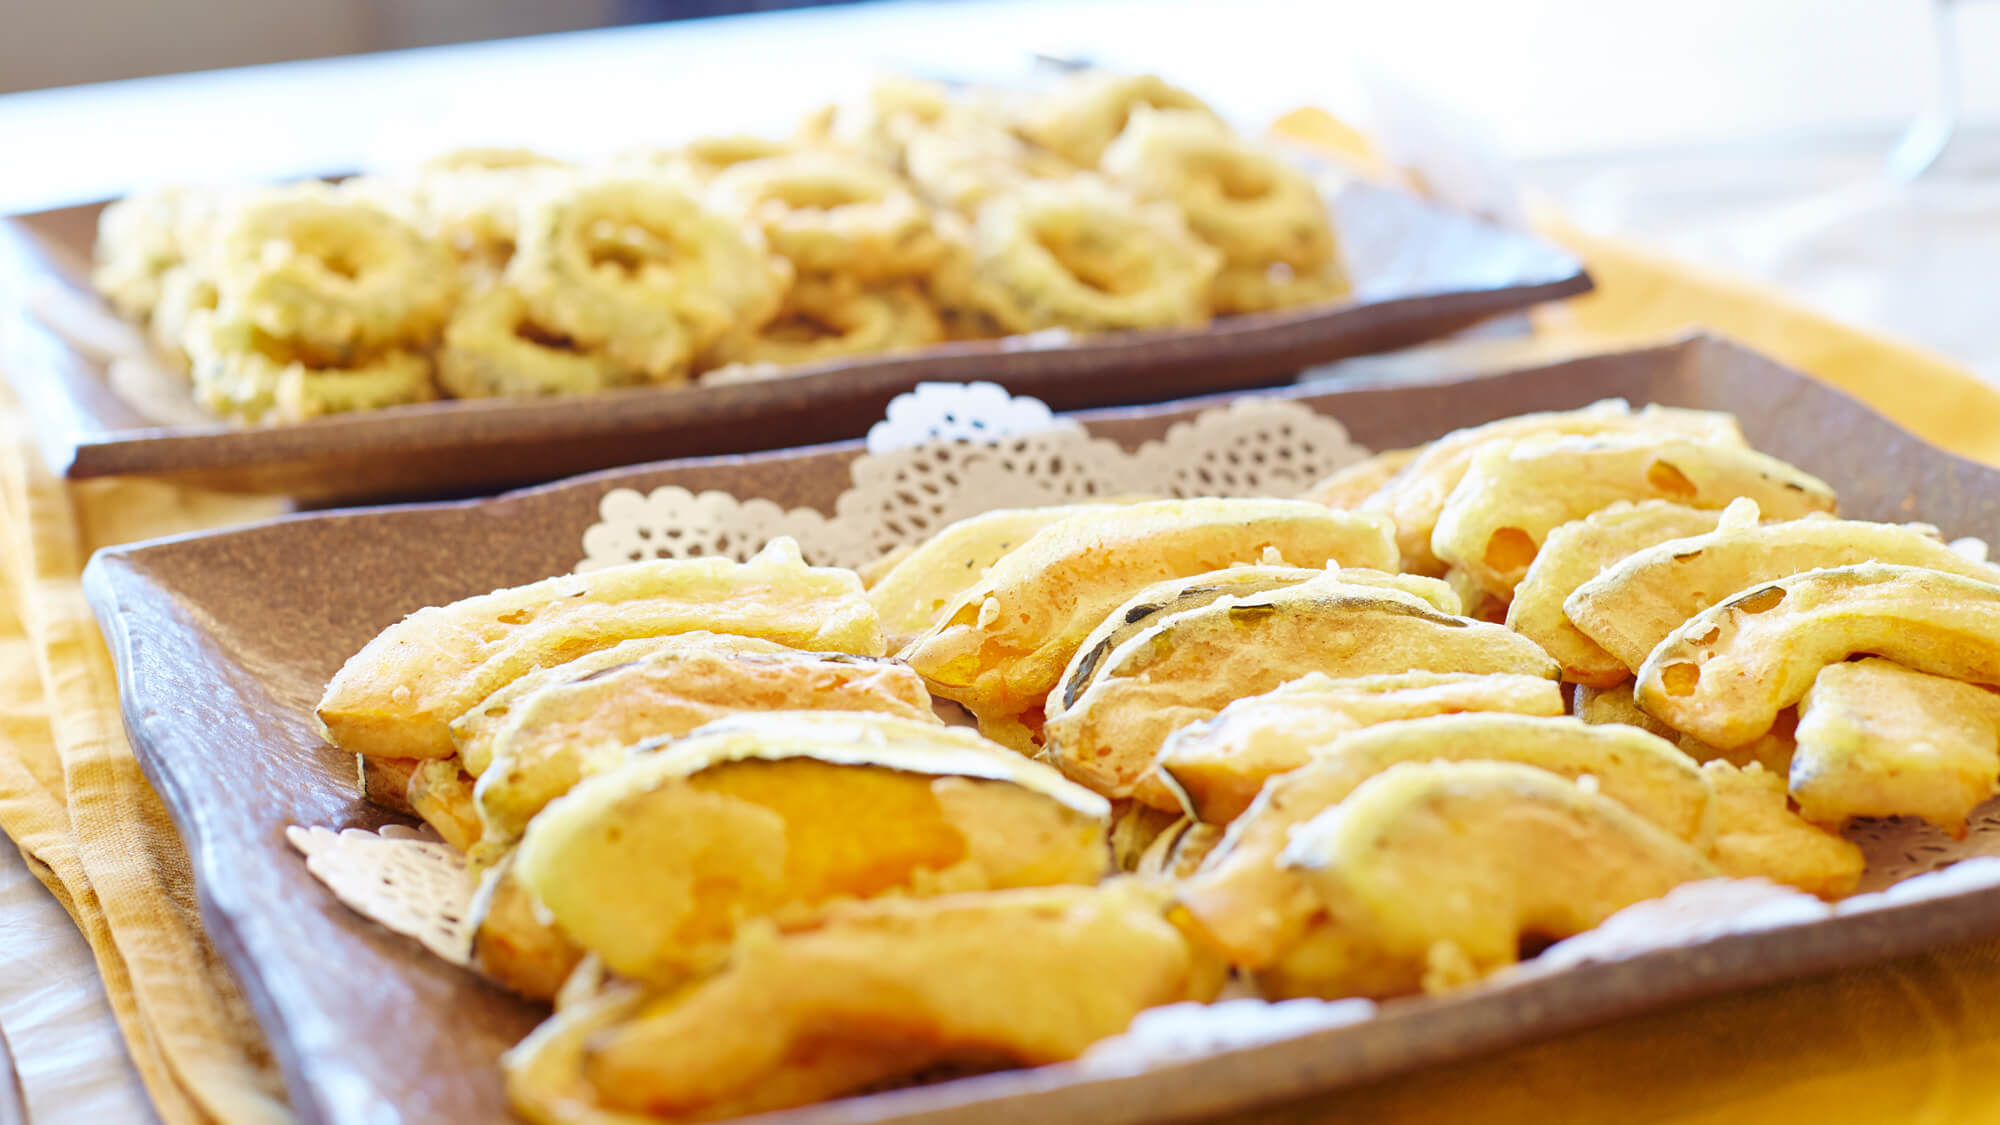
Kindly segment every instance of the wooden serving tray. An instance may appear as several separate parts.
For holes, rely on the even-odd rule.
[[[292,517],[244,529],[100,551],[84,579],[117,661],[127,722],[141,765],[165,798],[193,857],[204,920],[267,1030],[302,1120],[330,1125],[383,1121],[498,1121],[508,1116],[496,1059],[543,1014],[353,913],[311,877],[282,837],[287,825],[376,826],[394,818],[356,797],[353,759],[321,742],[310,715],[328,677],[378,631],[418,608],[570,571],[607,490],[674,485],[825,508],[845,484],[853,443],[761,455],[663,463],[608,472],[485,500]],[[1069,1065],[1011,1072],[825,1104],[778,1115],[788,1125],[865,1122],[1113,1124],[1194,1117],[1308,1095],[1714,993],[1904,954],[2000,930],[2000,887],[1894,901],[1885,907],[1499,982],[1444,997],[1389,1001],[1374,1019],[1124,1075],[1086,1074]],[[1864,519],[1934,521],[1948,534],[2000,539],[2000,472],[1940,452],[1838,392],[1722,341],[1698,340],[1495,376],[1406,385],[1277,392],[1338,419],[1369,448],[1406,447],[1459,426],[1610,397],[1735,412],[1754,445],[1822,476],[1839,489],[1844,513]],[[1210,405],[1214,400],[1082,415],[1092,432],[1132,448]]]
[[[991,381],[1065,409],[1159,402],[1195,394],[1279,384],[1307,366],[1441,338],[1494,316],[1589,290],[1591,281],[1576,258],[1525,233],[1495,227],[1382,188],[1353,184],[1334,204],[1357,292],[1347,303],[1228,319],[1204,328],[1109,335],[1029,348],[1018,339],[947,345],[903,355],[811,365],[767,381],[672,390],[642,389],[565,399],[443,401],[264,428],[231,424],[155,427],[113,393],[101,369],[29,315],[24,294],[49,285],[84,294],[99,205],[0,219],[0,290],[14,288],[17,299],[0,305],[0,366],[33,413],[44,452],[57,472],[75,478],[138,474],[223,490],[286,493],[305,500],[368,500],[484,492],[637,462],[788,447],[861,436],[894,397],[924,380]]]

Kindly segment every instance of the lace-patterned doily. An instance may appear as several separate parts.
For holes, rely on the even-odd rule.
[[[869,432],[868,451],[851,464],[849,487],[838,498],[831,518],[811,509],[784,509],[766,500],[664,486],[647,494],[612,488],[600,501],[600,520],[585,532],[578,572],[645,559],[721,555],[745,560],[771,538],[790,535],[815,564],[858,566],[951,522],[1001,506],[1033,506],[1123,495],[1296,496],[1326,474],[1367,456],[1337,420],[1294,402],[1245,397],[1173,426],[1165,436],[1131,453],[1050,412],[1038,399],[1008,396],[998,385],[931,383],[892,401],[886,420]]]
[[[304,855],[309,871],[351,909],[397,933],[413,938],[439,957],[459,966],[469,965],[471,936],[467,911],[476,885],[459,854],[432,832],[391,825],[376,832],[359,829],[336,831],[323,827],[289,827],[286,832],[287,842]]]
[[[940,441],[990,441],[1056,429],[1081,430],[1075,421],[1058,418],[1042,401],[1028,396],[1012,397],[1004,388],[991,382],[955,383],[920,383],[913,392],[897,396],[888,406],[884,420],[873,425],[866,436],[866,448],[871,455],[880,455]]]
[[[1289,1038],[1304,1033],[1366,1021],[1376,1014],[1375,1002],[1361,997],[1329,1002],[1307,998],[1274,1002],[1245,997],[1208,1004],[1180,1003],[1147,1010],[1136,1017],[1126,1032],[1092,1045],[1075,1065],[1092,1074],[1136,1073],[1162,1065]]]

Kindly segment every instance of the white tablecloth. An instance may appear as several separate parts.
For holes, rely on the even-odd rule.
[[[156,1120],[125,1051],[88,947],[59,904],[30,872],[16,848],[0,846],[0,957],[7,967],[0,971],[0,1028],[4,1028],[32,1125],[145,1125]]]

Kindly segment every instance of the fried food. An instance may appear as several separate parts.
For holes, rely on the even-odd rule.
[[[1665,499],[1698,509],[1720,510],[1739,497],[1752,498],[1767,519],[1788,520],[1834,509],[1835,495],[1824,482],[1772,457],[1740,447],[1644,434],[1551,437],[1483,450],[1476,456],[1439,516],[1430,543],[1436,557],[1471,574],[1483,588],[1497,596],[1510,597],[1552,529],[1621,500]]]
[[[1745,445],[1735,418],[1728,414],[1647,405],[1636,412],[1624,400],[1606,400],[1578,410],[1524,414],[1454,431],[1430,443],[1391,481],[1361,506],[1365,510],[1380,511],[1394,520],[1405,571],[1441,575],[1447,566],[1432,553],[1431,539],[1440,515],[1478,453],[1490,447],[1508,447],[1533,437],[1631,432],[1680,436],[1699,441],[1740,446]]]
[[[1823,668],[1859,654],[1882,656],[1916,670],[1972,683],[2000,684],[2000,586],[1944,572],[1905,566],[1872,563],[1810,571],[1746,590],[1686,621],[1661,641],[1639,670],[1634,696],[1640,707],[1676,728],[1724,750],[1744,746],[1772,728],[1780,711],[1799,703]]]
[[[1594,725],[1618,724],[1636,727],[1677,744],[1684,736],[1670,726],[1641,710],[1633,697],[1633,687],[1629,681],[1610,687],[1596,689],[1582,684],[1574,691],[1572,713],[1583,722]]]
[[[179,370],[191,370],[192,362],[188,352],[188,339],[191,328],[199,321],[198,314],[215,310],[221,298],[213,277],[207,270],[191,265],[183,264],[170,267],[159,276],[157,301],[152,307],[148,335],[157,350]]]
[[[432,401],[438,397],[430,360],[420,352],[393,348],[344,366],[325,366],[246,320],[223,317],[219,312],[197,311],[191,315],[183,337],[190,363],[196,403],[217,416],[252,423],[299,422],[328,415]]]
[[[1187,110],[1155,110],[1143,107],[1134,111],[1119,138],[1103,152],[1100,165],[1106,175],[1147,198],[1168,200],[1182,210],[1194,235],[1223,253],[1228,264],[1265,267],[1279,262],[1300,271],[1318,270],[1337,258],[1338,251],[1327,209],[1310,177],[1296,165],[1236,134],[1209,113]]]
[[[1169,824],[1151,840],[1135,866],[1135,874],[1143,879],[1174,881],[1193,875],[1207,856],[1222,839],[1223,831],[1221,826],[1202,823],[1183,815]]]
[[[1216,316],[1229,316],[1290,309],[1308,305],[1323,305],[1344,299],[1352,295],[1353,285],[1339,259],[1331,258],[1319,266],[1301,270],[1282,262],[1227,265],[1215,276],[1209,291],[1210,312]]]
[[[807,919],[831,899],[1094,882],[1108,873],[1109,804],[1053,771],[962,730],[881,715],[777,712],[728,718],[586,779],[534,817],[515,857],[520,876],[567,936],[621,974],[667,985],[719,961],[740,926],[755,918]]]
[[[1571,719],[1495,713],[1446,715],[1387,722],[1335,736],[1313,749],[1306,765],[1273,778],[1244,814],[1229,826],[1224,840],[1198,872],[1177,891],[1177,899],[1203,943],[1217,949],[1233,963],[1256,970],[1274,965],[1305,936],[1320,906],[1297,872],[1276,861],[1301,825],[1353,796],[1368,780],[1408,762],[1514,762],[1569,779],[1592,778],[1598,792],[1669,835],[1700,850],[1710,847],[1716,830],[1715,795],[1708,780],[1689,758],[1664,740],[1628,726],[1590,726]]]
[[[1144,108],[1188,111],[1214,118],[1214,111],[1194,95],[1152,75],[1125,76],[1090,71],[1067,80],[1025,106],[1016,127],[1029,140],[1062,156],[1080,168],[1096,168],[1105,152],[1126,128],[1137,110]]]
[[[1349,585],[1337,570],[1314,580],[1267,591],[1225,596],[1205,605],[1170,614],[1125,641],[1103,658],[1094,676],[1073,696],[1066,691],[1049,698],[1043,756],[1070,777],[1107,796],[1184,804],[1186,799],[1166,788],[1140,785],[1169,734],[1190,723],[1209,718],[1233,700],[1265,692],[1314,670],[1338,677],[1417,671],[1523,674],[1555,679],[1557,667],[1535,644],[1506,629],[1446,614],[1416,597],[1394,589]]]
[[[536,1000],[552,1000],[585,955],[540,913],[533,896],[515,875],[511,857],[485,871],[468,910],[468,923],[473,932],[469,961],[474,969],[511,991]]]
[[[1640,709],[1633,695],[1633,684],[1628,681],[1610,688],[1596,689],[1581,685],[1575,688],[1572,713],[1586,723],[1599,724],[1615,723],[1637,727],[1673,742],[1685,753],[1698,761],[1724,760],[1741,767],[1754,762],[1779,775],[1787,773],[1795,749],[1794,730],[1797,720],[1796,711],[1789,709],[1782,711],[1771,730],[1744,746],[1726,750],[1719,749],[1674,729]]]
[[[751,332],[723,338],[711,356],[712,363],[791,366],[853,356],[890,354],[929,346],[945,339],[943,321],[921,288],[911,282],[864,288],[847,275],[803,277],[789,289],[777,318]]]
[[[678,651],[697,645],[715,651],[754,653],[782,653],[795,650],[779,643],[754,637],[695,630],[626,640],[572,659],[535,668],[494,691],[449,724],[449,733],[464,768],[476,778],[486,773],[496,754],[496,738],[508,725],[517,707],[544,689],[581,680],[642,661],[662,653]]]
[[[444,247],[383,210],[341,196],[329,185],[313,183],[258,194],[239,203],[220,220],[214,236],[220,308],[255,331],[295,351],[303,363],[343,368],[381,350],[426,345],[443,327],[457,294],[457,273]]]
[[[1206,606],[1226,597],[1240,597],[1323,579],[1351,586],[1387,588],[1409,594],[1445,614],[1456,614],[1460,608],[1455,594],[1439,580],[1368,569],[1331,566],[1324,569],[1278,566],[1238,566],[1191,576],[1169,579],[1146,587],[1106,615],[1078,648],[1051,695],[1065,706],[1074,704],[1093,684],[1109,658],[1121,645],[1177,614]]]
[[[933,232],[928,210],[893,172],[867,160],[834,152],[805,151],[738,164],[717,175],[711,187],[714,197],[762,231],[772,250],[790,260],[801,275],[835,274],[866,282],[896,281],[924,275],[941,259],[945,248]]]
[[[519,246],[507,270],[507,281],[524,295],[537,323],[583,347],[597,350],[619,367],[656,383],[686,379],[690,358],[732,332],[755,328],[778,314],[790,267],[767,252],[761,236],[702,204],[685,189],[662,177],[606,177],[579,181],[541,199],[526,216]]]
[[[1564,603],[1565,612],[1580,630],[1635,672],[1660,642],[1681,623],[1732,595],[1789,576],[1811,570],[1873,562],[1914,566],[1966,576],[1983,582],[2000,583],[2000,568],[1955,552],[1929,527],[1816,518],[1779,523],[1727,526],[1709,533],[1640,550],[1579,587]]]
[[[1153,808],[1135,801],[1112,801],[1113,819],[1109,835],[1114,870],[1121,872],[1134,872],[1159,837],[1169,830],[1177,828],[1185,818],[1177,813]]]
[[[936,694],[964,705],[979,719],[982,731],[1017,749],[1034,746],[1039,711],[1079,646],[1108,613],[1153,582],[1263,561],[1268,551],[1284,564],[1316,568],[1336,559],[1343,565],[1389,570],[1394,560],[1389,525],[1378,516],[1336,512],[1302,501],[1198,499],[1129,504],[1114,513],[1077,516],[1046,527],[995,563],[978,581],[959,594],[903,654]]]
[[[1068,887],[844,904],[812,927],[783,935],[759,933],[743,941],[723,969],[681,990],[632,1003],[615,992],[557,1015],[506,1057],[509,1091],[517,1110],[536,1120],[577,1120],[578,1105],[685,1120],[730,1117],[810,1103],[909,1076],[942,1064],[1032,1066],[1074,1058],[1095,1041],[1122,1032],[1138,1012],[1163,1004],[1212,999],[1222,976],[1162,918],[1153,892],[1123,880],[1103,887]]]
[[[1562,664],[1564,680],[1597,688],[1612,686],[1629,678],[1630,669],[1579,631],[1564,614],[1564,602],[1571,592],[1617,561],[1653,544],[1714,531],[1724,513],[1697,509],[1662,499],[1637,503],[1619,502],[1551,530],[1513,593],[1506,620],[1508,626],[1536,641]],[[1742,500],[1736,514],[1754,525],[1757,515],[1753,502]]]
[[[777,539],[745,564],[722,558],[647,561],[560,577],[417,611],[380,634],[335,673],[316,711],[331,742],[345,750],[375,756],[410,758],[445,757],[454,752],[449,724],[489,695],[540,666],[567,661],[625,640],[705,629],[757,636],[805,648],[879,656],[884,650],[879,624],[852,571],[807,567],[791,539]]]
[[[1423,446],[1409,449],[1387,450],[1374,454],[1364,460],[1335,471],[1309,488],[1302,498],[1344,510],[1358,509],[1366,499],[1380,490],[1423,451]]]
[[[639,374],[575,343],[537,321],[526,300],[515,288],[497,284],[462,302],[448,324],[438,354],[438,383],[456,398],[519,397],[595,393],[612,387],[642,383]]]
[[[1301,876],[1325,914],[1302,943],[1260,980],[1275,996],[1391,996],[1421,990],[1436,993],[1462,986],[1515,962],[1524,939],[1558,940],[1592,928],[1616,911],[1715,873],[1715,868],[1693,847],[1592,789],[1535,767],[1503,762],[1401,763],[1361,784],[1346,800],[1298,828],[1280,861]]]
[[[656,153],[635,153],[628,156],[631,161],[678,172],[699,183],[708,183],[721,173],[740,164],[790,155],[798,150],[798,146],[791,142],[738,133],[700,137],[690,141],[678,148]]]
[[[877,610],[892,649],[899,649],[931,626],[954,597],[979,580],[996,561],[1040,530],[1072,516],[1097,515],[1112,511],[1112,504],[1075,504],[1028,508],[996,509],[949,524],[902,555],[868,587],[868,598]]]
[[[418,815],[408,799],[408,784],[419,766],[429,759],[396,759],[356,755],[358,787],[362,797],[381,808],[411,816]]]
[[[1800,706],[1796,751],[1790,762],[1789,791],[1805,819],[1836,830],[1853,817],[1918,816],[1963,839],[1971,811],[2000,791],[2000,694],[1973,685],[1908,669],[1884,659],[1871,658],[1828,666],[1818,674]]]
[[[407,784],[406,802],[412,811],[438,832],[445,842],[463,854],[471,852],[480,839],[482,827],[474,800],[473,779],[455,757],[417,760]]]
[[[578,173],[569,163],[522,148],[471,148],[447,152],[424,162],[414,173],[359,177],[342,183],[342,190],[387,209],[455,252],[463,263],[493,272],[505,266],[518,241],[524,207],[536,197],[555,190]]]
[[[481,854],[515,843],[532,817],[590,773],[617,765],[626,748],[640,742],[682,735],[718,718],[746,712],[801,711],[875,712],[930,723],[938,722],[921,678],[903,664],[880,658],[794,651],[749,651],[711,644],[707,634],[685,634],[673,643],[624,665],[604,668],[552,683],[516,701],[490,738],[490,765],[477,779],[477,813],[488,841]]]
[[[1317,749],[1354,730],[1396,720],[1468,712],[1502,712],[1553,717],[1565,713],[1558,683],[1533,675],[1450,672],[1406,672],[1337,679],[1316,671],[1267,692],[1233,701],[1211,718],[1185,725],[1167,737],[1154,765],[1187,800],[1192,814],[1204,821],[1221,824],[1234,820],[1250,806],[1270,778],[1308,765]]]
[[[1056,154],[1035,148],[994,124],[968,123],[951,127],[920,130],[910,136],[903,148],[904,168],[911,182],[931,203],[968,217],[975,216],[986,201],[1035,181],[1066,179],[1077,170]]]
[[[1056,328],[1093,332],[1201,325],[1208,320],[1208,288],[1221,266],[1221,255],[1195,238],[1178,212],[1169,205],[1141,202],[1100,181],[1078,176],[1069,180],[1031,183],[985,204],[976,220],[967,272],[948,287],[951,302],[967,304],[991,317],[1006,332],[1023,333]]]
[[[1788,808],[1785,778],[1756,764],[1741,767],[1715,760],[1701,767],[1716,792],[1717,832],[1710,854],[1723,873],[1740,878],[1763,877],[1830,900],[1852,893],[1865,867],[1864,856],[1855,844],[1811,824]]]
[[[907,146],[921,136],[944,128],[956,118],[967,115],[969,110],[955,102],[949,90],[939,83],[903,75],[885,75],[876,79],[862,96],[848,99],[832,106],[818,143],[847,151],[891,169],[905,166]]]
[[[161,286],[169,272],[186,264],[192,250],[183,236],[185,218],[190,211],[209,207],[208,193],[186,186],[169,186],[138,192],[106,207],[99,217],[92,285],[121,315],[141,321],[151,316],[161,297]]]

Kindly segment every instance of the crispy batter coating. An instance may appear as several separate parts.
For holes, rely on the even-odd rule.
[[[1036,1065],[1074,1058],[1095,1041],[1121,1032],[1142,1009],[1214,997],[1222,974],[1161,917],[1155,893],[1122,880],[1103,887],[1068,887],[846,904],[810,928],[783,935],[760,933],[741,943],[724,969],[677,992],[634,998],[613,991],[564,1010],[505,1058],[515,1109],[539,1122],[576,1121],[586,1106],[685,1120],[716,1119],[804,1104],[902,1078],[941,1064]]]
[[[476,807],[490,850],[516,842],[532,817],[589,773],[617,765],[629,745],[687,733],[707,723],[732,714],[778,711],[876,712],[924,722],[937,722],[923,681],[905,665],[887,659],[796,651],[749,651],[711,644],[706,638],[690,635],[628,664],[600,669],[550,684],[515,701],[490,739],[491,765],[477,778]]]
[[[1051,770],[963,730],[876,714],[775,712],[729,718],[584,780],[534,818],[516,855],[518,873],[565,934],[622,974],[666,985],[716,962],[744,922],[760,917],[799,923],[834,899],[1094,882],[1109,872],[1109,805]]]
[[[1621,501],[1551,530],[1513,594],[1506,620],[1507,625],[1536,641],[1562,663],[1564,680],[1602,689],[1628,679],[1631,670],[1584,635],[1564,615],[1564,601],[1571,592],[1610,565],[1647,546],[1715,530],[1723,514],[1662,500],[1646,500],[1635,504]],[[1743,501],[1738,513],[1754,523],[1756,514],[1753,502]]]
[[[1930,527],[1815,518],[1778,523],[1737,525],[1638,551],[1579,587],[1564,603],[1565,612],[1580,629],[1636,673],[1658,643],[1686,620],[1735,594],[1778,579],[1816,569],[1875,562],[1915,566],[1962,575],[1985,582],[2000,583],[2000,568],[1956,552]]]
[[[542,581],[421,610],[385,630],[346,663],[330,682],[316,711],[331,742],[343,749],[376,757],[445,757],[454,752],[449,724],[493,693],[538,667],[560,663],[630,639],[705,630],[746,634],[817,649],[881,655],[880,626],[852,571],[807,567],[792,540],[780,538],[745,564],[722,558],[641,562]]]
[[[1785,779],[1755,763],[1741,768],[1725,761],[1712,761],[1701,767],[1716,792],[1717,830],[1711,856],[1719,869],[1734,877],[1764,877],[1831,900],[1852,893],[1863,871],[1866,860],[1856,845],[1803,819],[1787,806]]]
[[[1336,559],[1343,565],[1388,569],[1394,561],[1387,523],[1379,517],[1333,511],[1302,501],[1198,499],[1136,503],[1112,513],[1073,517],[1043,529],[993,565],[979,581],[962,592],[903,654],[935,692],[972,710],[989,736],[1021,749],[1035,745],[1030,713],[1041,709],[1078,647],[1108,613],[1150,583],[1264,560],[1267,550],[1289,565],[1315,567]]]
[[[1789,791],[1805,819],[1836,829],[1854,817],[1918,816],[1961,838],[1972,810],[2000,791],[2000,695],[1981,687],[1908,669],[1884,659],[1869,659],[1829,665],[1819,673],[1800,706],[1796,751],[1790,760]]]
[[[1069,180],[1030,183],[983,206],[972,235],[971,258],[957,278],[941,277],[949,302],[967,304],[989,315],[1006,331],[1020,333],[1059,328],[1090,332],[1201,325],[1208,320],[1208,288],[1222,265],[1220,255],[1194,237],[1178,212],[1169,205],[1141,202],[1100,181],[1080,176]]]
[[[1835,495],[1825,483],[1775,458],[1734,446],[1652,435],[1627,433],[1545,438],[1481,450],[1449,498],[1431,535],[1431,548],[1436,557],[1471,574],[1483,588],[1499,597],[1511,597],[1550,530],[1621,500],[1668,499],[1694,508],[1720,510],[1739,497],[1750,497],[1767,518],[1785,520],[1834,509]]]
[[[921,276],[935,266],[946,250],[933,232],[929,211],[896,174],[870,161],[834,152],[805,151],[737,164],[715,176],[712,195],[763,232],[772,250],[790,260],[801,275],[837,274],[865,282],[885,282]]]
[[[1197,97],[1152,75],[1125,76],[1099,72],[1088,72],[1066,80],[1023,107],[1016,128],[1031,141],[1058,154],[1079,167],[1094,168],[1137,111],[1143,108],[1181,110],[1213,117],[1215,113]]]
[[[1134,112],[1120,137],[1104,153],[1100,164],[1106,175],[1148,198],[1169,200],[1182,210],[1196,236],[1221,251],[1229,264],[1261,267],[1282,263],[1304,273],[1319,270],[1337,259],[1338,249],[1327,209],[1310,177],[1294,163],[1236,134],[1211,115],[1198,111],[1140,109]]]
[[[1920,671],[1973,683],[2000,684],[2000,586],[1945,572],[1905,566],[1871,563],[1805,572],[1744,591],[1686,621],[1661,641],[1639,670],[1634,698],[1644,711],[1722,750],[1743,747],[1772,729],[1781,711],[1801,702],[1821,669],[1858,654],[1878,655]]]
[[[1481,712],[1391,721],[1336,736],[1315,749],[1306,765],[1274,778],[1228,832],[1210,860],[1177,893],[1201,938],[1237,964],[1260,969],[1273,965],[1304,937],[1318,906],[1296,872],[1276,862],[1299,826],[1350,798],[1366,781],[1402,763],[1445,761],[1513,762],[1572,779],[1590,776],[1598,792],[1669,834],[1701,850],[1710,846],[1716,830],[1715,795],[1709,782],[1689,758],[1663,739],[1624,726],[1592,726],[1564,718]]]
[[[1538,676],[1506,673],[1408,672],[1337,678],[1315,671],[1265,693],[1235,700],[1211,718],[1180,727],[1163,744],[1155,765],[1186,798],[1196,816],[1213,823],[1226,823],[1243,814],[1271,778],[1309,764],[1315,752],[1348,732],[1381,723],[1441,714],[1502,712],[1553,717],[1565,713],[1559,684]]]
[[[1703,441],[1743,446],[1743,438],[1733,415],[1649,405],[1635,411],[1623,400],[1606,400],[1578,410],[1524,414],[1454,431],[1434,441],[1361,507],[1383,513],[1394,520],[1405,571],[1441,575],[1447,567],[1431,552],[1431,535],[1448,500],[1463,478],[1477,453],[1492,446],[1510,446],[1528,438],[1553,435],[1634,432],[1684,436]]]
[[[1442,613],[1421,599],[1391,588],[1351,585],[1335,570],[1317,579],[1268,591],[1229,596],[1170,615],[1128,639],[1102,659],[1100,672],[1072,699],[1066,692],[1049,698],[1044,756],[1074,779],[1112,797],[1130,796],[1166,807],[1182,806],[1187,798],[1164,785],[1141,785],[1167,737],[1186,724],[1209,718],[1233,700],[1258,694],[1313,670],[1343,677],[1408,671],[1505,673],[1556,678],[1555,663],[1531,642],[1506,629]]]
[[[1699,850],[1589,787],[1531,766],[1507,762],[1400,763],[1363,783],[1344,801],[1298,828],[1281,856],[1281,864],[1299,873],[1325,914],[1302,944],[1262,981],[1276,995],[1381,996],[1458,988],[1515,962],[1523,939],[1557,940],[1590,929],[1618,910],[1716,872]]]

